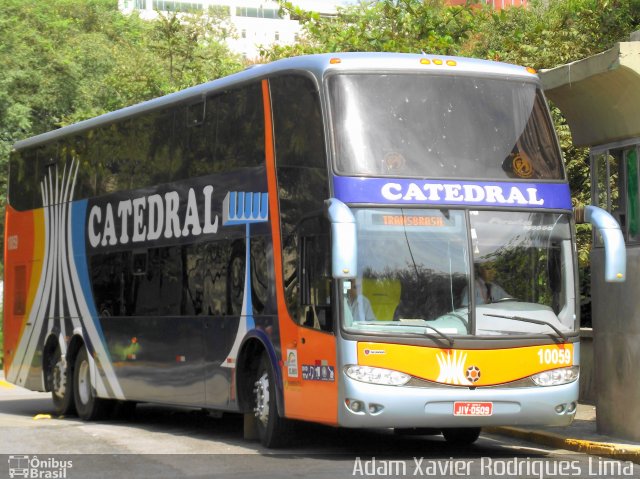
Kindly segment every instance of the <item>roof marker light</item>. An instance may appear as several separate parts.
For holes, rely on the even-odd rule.
[[[526,67],[526,71],[529,73],[533,74],[537,74],[537,72],[534,68],[530,67]]]
[[[331,58],[329,61],[330,64],[339,64],[341,63],[341,59],[339,58]]]
[[[424,59],[420,59],[420,63],[424,65],[428,65],[432,63],[431,62],[429,59],[423,58]]]
[[[437,65],[442,65],[443,63],[444,62],[440,59],[435,59],[434,58],[433,63]]]
[[[449,66],[457,66],[457,62],[453,60],[447,60],[446,63]]]

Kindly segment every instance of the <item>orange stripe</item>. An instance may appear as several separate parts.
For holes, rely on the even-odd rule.
[[[279,202],[275,166],[274,139],[269,87],[268,80],[264,79],[262,83],[265,127],[265,149],[267,180],[269,201],[269,211],[271,223],[276,289],[276,295],[278,311],[285,319],[280,325],[282,351],[294,346],[296,333],[295,326],[288,312],[282,286],[284,283],[282,265]],[[285,341],[285,336],[294,336]]]
[[[8,374],[13,362],[15,352],[25,329],[30,312],[34,305],[34,297],[41,274],[43,254],[44,224],[42,209],[20,212],[7,205],[5,215],[5,243],[4,247],[5,259],[4,308],[4,366],[5,374]],[[25,304],[24,314],[15,315],[14,308],[14,301],[16,294],[16,266],[23,266],[26,270],[26,283],[22,284]],[[9,249],[9,238],[16,243],[13,249]]]

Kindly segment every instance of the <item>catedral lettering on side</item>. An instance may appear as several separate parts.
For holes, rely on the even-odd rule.
[[[468,203],[481,202],[513,205],[536,205],[540,206],[544,204],[544,199],[539,199],[537,189],[532,187],[526,188],[524,192],[516,186],[511,186],[507,189],[497,185],[477,185],[445,184],[426,183],[421,185],[413,182],[406,185],[391,182],[384,184],[381,188],[381,196],[390,201],[427,201],[436,202],[440,201]]]
[[[218,233],[218,216],[212,214],[211,201],[214,186],[208,185],[202,188],[203,224],[198,211],[198,202],[194,188],[189,189],[184,214],[180,214],[181,197],[177,191],[170,191],[162,195],[158,194],[120,201],[116,203],[109,202],[103,207],[95,204],[91,209],[88,220],[88,238],[92,247],[143,242],[157,240],[163,237],[167,239]],[[117,220],[121,226],[119,236],[116,227]]]

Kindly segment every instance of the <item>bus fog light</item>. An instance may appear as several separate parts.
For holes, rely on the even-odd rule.
[[[572,414],[576,411],[577,405],[577,403],[575,402],[571,402],[567,407],[566,411],[568,414]]]
[[[369,404],[368,409],[369,413],[373,415],[380,413],[384,408],[385,407],[379,404],[375,404],[371,403],[373,404]]]
[[[345,401],[345,405],[346,405],[348,409],[355,413],[362,414],[364,409],[364,404],[362,401],[351,399],[346,399]]]
[[[532,376],[531,378],[537,386],[553,386],[565,384],[572,382],[578,379],[579,373],[579,366],[570,366],[572,367],[561,368],[543,372]]]
[[[352,379],[366,383],[384,385],[401,386],[405,384],[410,380],[410,376],[402,372],[380,368],[366,366],[352,365],[345,366],[345,374]]]
[[[555,409],[556,413],[561,414],[565,411],[565,404],[560,404],[555,407]]]

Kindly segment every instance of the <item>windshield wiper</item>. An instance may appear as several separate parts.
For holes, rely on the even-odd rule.
[[[430,329],[434,331],[441,337],[448,341],[450,347],[453,347],[454,343],[454,339],[436,328],[432,326],[426,326],[425,333],[425,335],[432,336],[434,335],[429,334],[427,330]]]
[[[427,330],[430,329],[434,331],[437,335],[444,339],[448,342],[451,348],[454,344],[454,339],[436,328],[432,326],[426,326],[424,334],[428,336],[434,336],[433,334],[429,334]],[[392,321],[394,322],[389,321],[385,326],[407,326],[401,322]],[[422,320],[425,321],[427,320]]]
[[[514,320],[518,321],[547,326],[554,330],[565,342],[568,342],[568,337],[564,333],[551,323],[541,320],[533,319],[524,317],[516,316],[512,316],[493,314],[483,313],[484,316],[487,316],[500,318]]]

